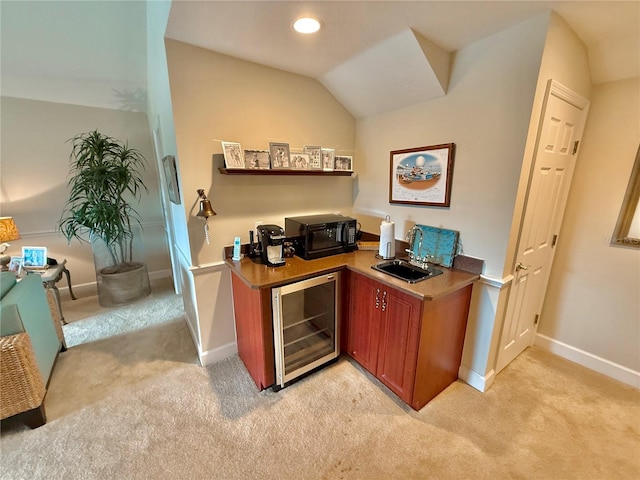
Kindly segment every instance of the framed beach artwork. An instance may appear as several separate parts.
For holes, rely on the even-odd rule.
[[[438,145],[391,151],[390,156],[389,203],[430,206],[449,207],[450,203],[455,143]]]

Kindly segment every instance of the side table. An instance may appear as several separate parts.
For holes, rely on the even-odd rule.
[[[63,272],[65,274],[67,281],[70,295],[73,300],[77,299],[73,293],[70,278],[70,273],[66,267],[66,259],[64,259],[56,265],[51,265],[45,269],[30,269],[28,273],[36,273],[40,275],[48,297],[52,296],[55,304],[55,308],[59,317],[59,319],[63,324],[67,323],[64,318],[61,307],[60,293],[56,285],[57,282],[61,280]]]

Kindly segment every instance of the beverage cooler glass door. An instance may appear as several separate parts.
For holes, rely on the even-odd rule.
[[[287,382],[308,372],[337,357],[339,353],[339,339],[338,296],[339,274],[337,272],[272,289],[276,378],[276,385],[283,388]]]

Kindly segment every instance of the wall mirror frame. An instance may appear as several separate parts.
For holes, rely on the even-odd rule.
[[[640,194],[640,148],[639,146],[629,181],[620,212],[611,241],[611,245],[636,248],[640,248],[640,233],[637,232],[640,230],[640,211],[638,211],[638,206]]]

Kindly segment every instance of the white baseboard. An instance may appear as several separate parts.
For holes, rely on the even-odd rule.
[[[201,366],[205,367],[216,363],[237,354],[237,344],[235,341],[207,351],[203,352],[199,343],[197,334],[193,330],[192,326],[187,318],[185,320],[189,331],[192,337],[193,342],[197,352]]]
[[[222,346],[203,352],[198,351],[200,362],[202,366],[206,366],[211,365],[237,354],[237,346],[236,342],[232,342]]]
[[[79,284],[72,284],[72,289],[75,296],[79,298],[98,295],[96,282],[89,282],[91,283]],[[63,301],[70,300],[71,299],[68,286],[62,286],[60,281],[57,285]],[[63,282],[66,283],[66,280]]]
[[[149,276],[150,282],[161,280],[167,278],[171,278],[172,274],[172,273],[171,269],[165,269],[163,270],[153,271],[149,272]]]
[[[595,355],[541,334],[537,332],[534,344],[541,348],[573,362],[634,387],[640,389],[640,372],[638,372]]]
[[[483,393],[487,391],[492,384],[495,378],[495,373],[493,368],[487,375],[483,376],[472,370],[464,366],[460,366],[458,375],[461,380]]]

